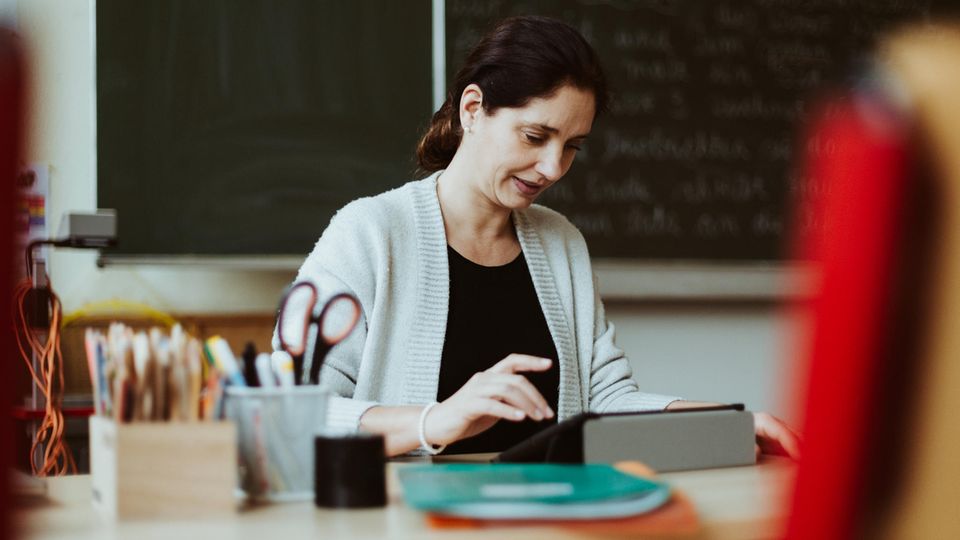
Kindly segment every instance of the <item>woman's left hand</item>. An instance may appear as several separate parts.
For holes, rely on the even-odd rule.
[[[793,459],[799,459],[799,436],[781,420],[765,412],[753,412],[756,441],[755,449],[758,459],[761,453],[787,456]]]
[[[785,422],[765,412],[753,413],[754,421],[754,428],[756,439],[755,449],[758,459],[761,453],[787,456],[793,459],[799,459],[799,437]],[[677,400],[670,403],[665,409],[670,410],[679,410],[693,408],[709,407],[723,405],[719,403],[681,400]]]

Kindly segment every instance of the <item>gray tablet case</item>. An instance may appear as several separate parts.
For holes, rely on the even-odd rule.
[[[584,462],[612,463],[627,460],[638,460],[659,472],[755,464],[753,416],[750,412],[734,410],[707,410],[693,413],[677,413],[600,416],[586,420],[583,425],[583,450]]]
[[[550,427],[498,455],[492,462],[507,462],[587,463],[591,462],[610,463],[627,460],[642,461],[658,471],[670,471],[755,464],[753,418],[750,412],[745,411],[742,403],[671,411],[652,411],[629,413],[582,413]]]

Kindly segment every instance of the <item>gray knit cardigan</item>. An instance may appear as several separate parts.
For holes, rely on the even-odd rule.
[[[436,399],[449,302],[449,274],[445,231],[436,189],[438,172],[424,179],[410,182],[389,192],[351,202],[335,215],[298,272],[297,280],[311,280],[319,286],[322,298],[346,290],[360,298],[362,317],[354,333],[330,352],[322,368],[320,380],[333,394],[328,406],[327,423],[333,430],[357,430],[362,413],[374,405],[424,405]],[[513,212],[513,222],[542,308],[559,357],[560,380],[558,416],[560,420],[585,411],[659,410],[679,398],[640,392],[623,351],[614,344],[614,326],[607,321],[597,290],[585,241],[577,229],[558,212],[534,204],[528,209]],[[494,339],[498,336],[476,335],[477,340]]]

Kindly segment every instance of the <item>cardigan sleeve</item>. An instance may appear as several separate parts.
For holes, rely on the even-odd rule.
[[[589,410],[596,412],[608,412],[654,410],[662,410],[672,402],[682,398],[678,397],[642,392],[633,378],[631,366],[623,351],[615,343],[615,326],[606,319],[604,308],[597,289],[596,276],[593,276],[595,315],[594,325],[595,331],[589,393]]]
[[[375,277],[369,269],[376,267],[368,261],[372,255],[363,240],[363,222],[357,218],[357,205],[352,204],[341,210],[332,220],[299,270],[295,281],[309,281],[315,284],[319,292],[318,307],[334,294],[345,292],[351,293],[359,299],[361,304],[361,315],[356,327],[350,335],[329,352],[320,371],[319,383],[332,394],[328,402],[326,419],[327,427],[334,431],[354,432],[358,429],[360,418],[370,407],[377,406],[378,402],[353,399],[359,373],[367,331],[367,312],[373,301]],[[273,345],[275,351],[280,350],[279,326],[274,330]],[[301,324],[302,316],[289,318],[284,324]],[[304,372],[309,373],[310,358],[304,358]],[[311,343],[316,336],[310,336]]]

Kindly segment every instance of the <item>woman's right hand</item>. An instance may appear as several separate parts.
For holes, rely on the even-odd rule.
[[[501,419],[517,422],[530,418],[538,421],[554,417],[554,413],[545,399],[531,382],[519,373],[529,371],[544,371],[550,368],[552,360],[521,354],[511,354],[486,371],[476,373],[454,394],[430,410],[425,420],[425,437],[430,444],[445,445],[476,435],[488,429]]]

